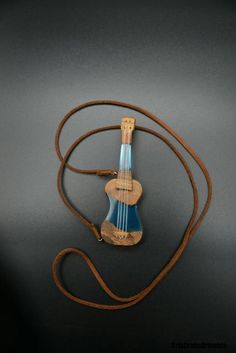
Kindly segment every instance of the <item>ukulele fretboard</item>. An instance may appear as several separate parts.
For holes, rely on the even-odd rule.
[[[128,190],[132,190],[132,174],[131,169],[132,165],[131,154],[131,144],[123,144],[121,145],[120,156],[119,168],[116,186],[119,189]]]

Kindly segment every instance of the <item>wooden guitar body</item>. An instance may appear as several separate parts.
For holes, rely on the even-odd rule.
[[[123,190],[117,188],[117,179],[112,179],[106,184],[105,189],[110,202],[110,206],[109,211],[105,220],[101,226],[101,234],[104,240],[108,243],[115,245],[128,246],[136,244],[141,240],[143,232],[142,229],[142,225],[138,213],[137,207],[137,203],[141,196],[142,192],[142,187],[140,183],[132,178],[132,186],[131,190]]]

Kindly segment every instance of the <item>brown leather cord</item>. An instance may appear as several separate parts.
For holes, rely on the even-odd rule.
[[[191,156],[199,166],[206,180],[208,190],[205,204],[198,218],[196,219],[198,208],[198,190],[191,170],[187,162],[183,156],[169,140],[158,132],[149,128],[140,126],[136,126],[136,130],[142,131],[153,135],[162,140],[175,154],[182,164],[188,176],[193,192],[193,211],[184,233],[181,243],[172,257],[157,276],[151,281],[149,285],[135,295],[128,297],[121,297],[113,293],[104,281],[87,254],[82,250],[75,248],[66,248],[59,252],[54,259],[52,265],[52,276],[55,283],[59,290],[69,299],[80,304],[99,309],[114,310],[123,309],[132,306],[141,301],[144,297],[148,295],[151,291],[165,276],[174,266],[182,254],[192,236],[195,234],[207,212],[212,198],[212,185],[210,176],[204,164],[192,148],[170,127],[160,119],[151,113],[140,107],[126,103],[110,100],[96,100],[82,104],[68,112],[59,125],[56,133],[55,144],[56,151],[61,163],[58,173],[57,184],[59,193],[64,203],[74,215],[90,229],[98,240],[102,239],[99,231],[93,223],[91,222],[74,207],[67,197],[63,189],[63,175],[66,168],[78,173],[102,175],[115,175],[116,171],[110,169],[100,170],[98,169],[84,170],[76,168],[68,163],[69,158],[77,146],[85,139],[94,134],[109,130],[120,129],[120,125],[115,125],[98,128],[90,131],[78,138],[69,148],[63,157],[60,150],[60,138],[62,129],[69,118],[75,113],[91,106],[102,105],[112,105],[127,108],[139,112],[152,120],[158,124],[177,140]],[[82,257],[89,267],[102,289],[113,299],[121,303],[113,304],[109,305],[88,301],[71,294],[63,285],[58,276],[58,265],[66,254],[74,253]]]

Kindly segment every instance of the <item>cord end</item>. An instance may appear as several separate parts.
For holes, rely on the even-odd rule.
[[[91,224],[91,227],[94,234],[98,241],[102,241],[103,239],[101,236],[101,235],[97,228],[94,224]]]
[[[106,170],[98,170],[96,171],[96,175],[101,176],[117,175],[117,171],[109,169],[104,169]]]

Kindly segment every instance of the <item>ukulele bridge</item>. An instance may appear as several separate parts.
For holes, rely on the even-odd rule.
[[[124,231],[120,230],[116,231],[114,231],[113,234],[115,237],[121,240],[122,239],[126,239],[128,235],[128,233]]]

